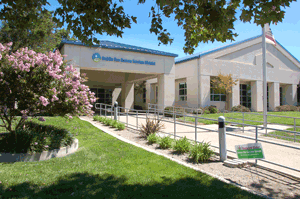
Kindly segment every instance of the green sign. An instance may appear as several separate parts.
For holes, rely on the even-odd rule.
[[[248,143],[250,144],[239,145],[235,145],[236,152],[238,157],[238,159],[265,159],[261,143]]]

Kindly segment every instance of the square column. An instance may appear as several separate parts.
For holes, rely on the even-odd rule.
[[[229,110],[230,108],[230,111],[233,106],[237,106],[240,105],[240,84],[238,79],[237,78],[238,82],[237,80],[236,85],[233,85],[232,88],[232,92],[230,96],[231,97],[230,101],[230,105]]]
[[[168,106],[173,106],[175,102],[175,74],[173,73],[169,74],[162,74],[157,77],[158,87],[158,103],[157,101],[158,107],[159,109],[163,109]]]
[[[279,89],[280,91],[279,87],[280,88],[279,82],[271,82],[273,83],[269,83],[269,109],[272,111],[274,111],[276,107],[280,105],[280,94]]]
[[[134,103],[134,83],[124,82],[126,83],[122,83],[121,100],[121,107],[131,109],[133,109]]]
[[[198,79],[196,75],[189,77],[186,79],[187,87],[187,103],[188,107],[192,107],[197,108],[198,106]],[[175,94],[178,95],[178,93]]]
[[[291,85],[286,85],[285,90],[285,94],[284,99],[286,100],[284,100],[288,105],[292,105],[296,106],[297,104],[297,85],[295,84],[289,84]]]
[[[114,102],[117,101],[120,94],[122,90],[121,88],[114,88],[113,92],[112,93],[112,105],[114,105]]]
[[[205,107],[210,105],[210,76],[206,76],[202,75],[200,77],[200,107]]]
[[[145,85],[146,89],[146,104],[145,105],[148,110],[148,103],[151,103],[151,91],[152,93],[151,88],[151,84],[147,82],[146,83]]]
[[[253,110],[254,111],[263,111],[263,82],[261,81],[253,81],[255,82],[251,82],[251,107]]]

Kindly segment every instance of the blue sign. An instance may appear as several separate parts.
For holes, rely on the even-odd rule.
[[[112,57],[107,57],[103,56],[101,57],[99,53],[94,53],[92,56],[93,61],[98,62],[102,59],[104,61],[111,61],[120,62],[131,63],[140,64],[151,65],[155,65],[155,62],[148,61],[144,61],[132,59],[133,60],[129,59],[120,58]]]
[[[92,56],[93,61],[98,62],[101,60],[101,57],[99,53],[94,53]]]

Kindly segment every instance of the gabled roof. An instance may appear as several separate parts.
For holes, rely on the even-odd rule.
[[[100,45],[94,45],[91,47],[98,47],[111,49],[127,51],[131,51],[135,52],[160,55],[166,56],[177,57],[179,56],[176,54],[161,51],[145,48],[136,46],[125,44],[109,41],[105,40],[101,40],[100,43]],[[60,48],[65,44],[71,44],[75,45],[88,46],[80,41],[62,40],[61,45],[60,43]]]
[[[237,42],[226,45],[219,47],[218,47],[214,49],[202,52],[192,55],[181,58],[179,58],[175,60],[175,64],[176,64],[188,61],[199,58],[202,56],[221,50],[237,45],[248,41],[253,40],[262,36],[262,34],[254,37],[253,37]],[[285,50],[294,58],[300,63],[300,61],[296,58],[286,49],[276,40],[276,44],[278,44]]]

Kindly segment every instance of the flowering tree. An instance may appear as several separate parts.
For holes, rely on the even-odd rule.
[[[236,85],[238,80],[233,80],[232,75],[232,74],[225,75],[220,72],[219,72],[218,76],[212,78],[211,80],[212,86],[215,91],[219,93],[223,93],[226,95],[225,110],[229,110],[230,108],[230,94],[232,94],[232,88],[235,84]]]
[[[4,45],[0,44],[0,117],[3,122],[0,126],[6,128],[9,132],[14,133],[16,128],[23,126],[29,115],[35,117],[37,113],[47,112],[56,116],[63,116],[70,119],[74,116],[82,114],[91,115],[94,113],[91,109],[92,105],[96,100],[93,93],[89,90],[88,86],[80,83],[87,81],[81,77],[72,66],[63,61],[63,57],[59,51],[46,53],[47,54],[40,53],[30,50],[26,47],[9,54],[10,47],[12,42]],[[12,122],[17,120],[17,115],[21,115],[21,118],[13,130]],[[14,101],[18,102],[18,107],[14,106]],[[42,117],[40,120],[44,120]]]

